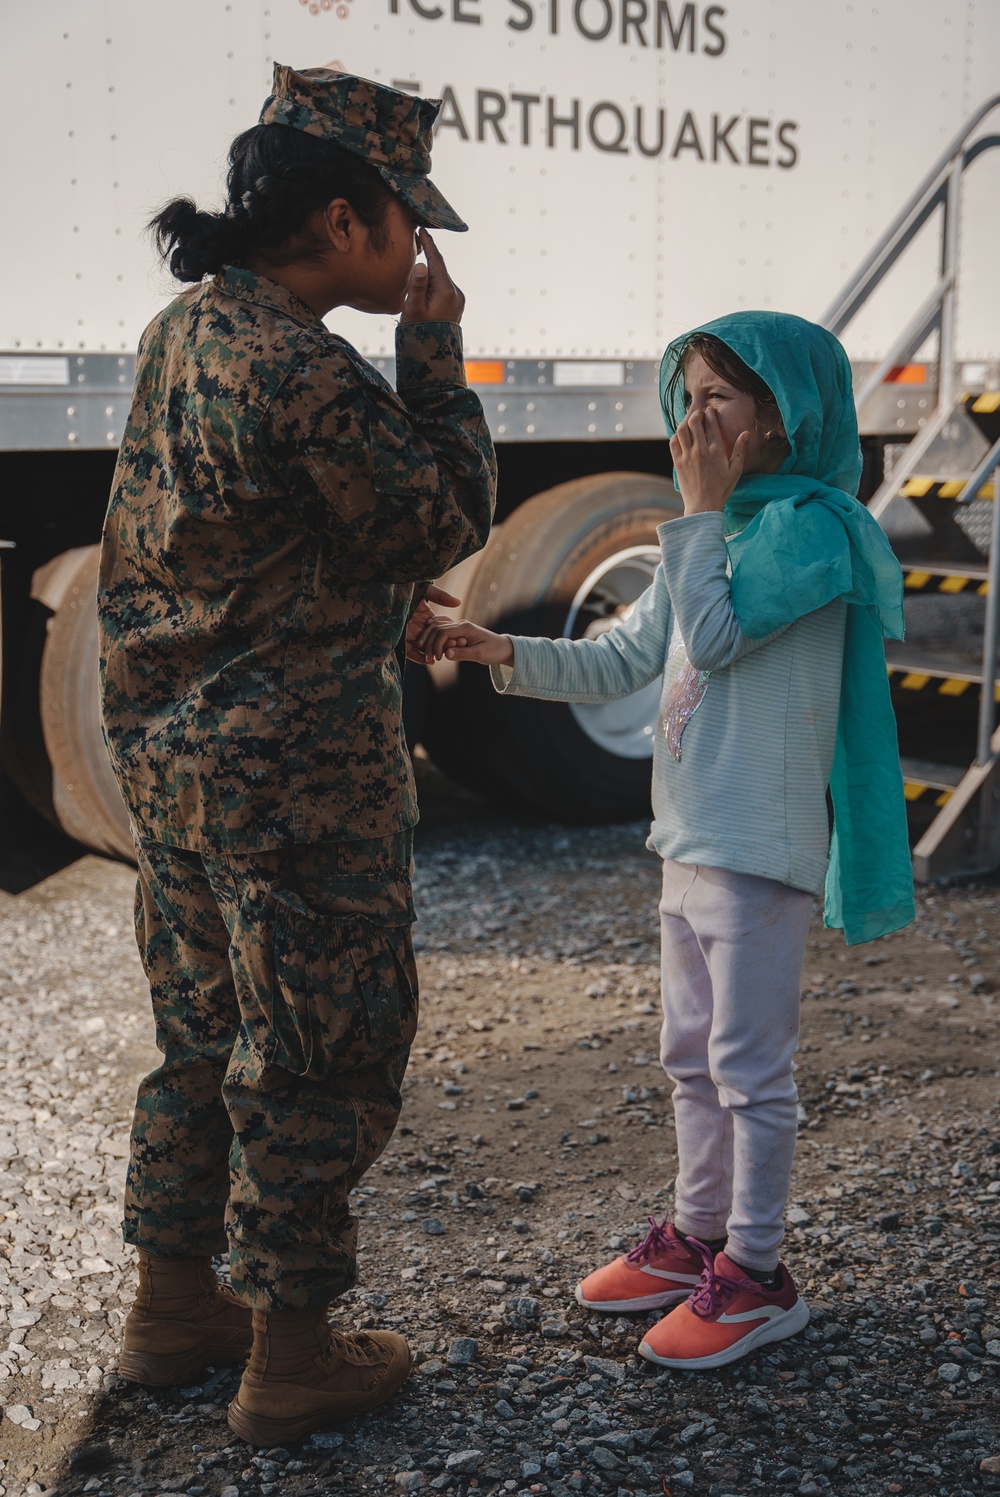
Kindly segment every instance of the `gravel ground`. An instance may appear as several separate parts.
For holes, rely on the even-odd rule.
[[[527,1494],[836,1493],[947,1497],[1000,1490],[1000,1228],[1000,1144],[997,1140],[998,884],[923,893],[918,922],[906,932],[851,952],[816,923],[806,965],[799,1074],[802,1125],[785,1255],[813,1312],[805,1334],[716,1374],[662,1373],[633,1354],[648,1317],[592,1317],[571,1298],[577,1277],[642,1236],[645,1214],[670,1209],[675,1153],[667,1087],[657,1065],[656,860],[644,850],[642,826],[574,830],[500,817],[423,770],[418,865],[423,1016],[396,1138],[357,1194],[363,1244],[360,1285],[342,1307],[346,1324],[403,1330],[420,1364],[406,1389],[386,1410],[290,1449],[255,1453],[230,1436],[224,1414],[236,1382],[227,1370],[156,1396],[118,1381],[114,1363],[133,1273],[117,1229],[135,1079],[156,1060],[131,927],[132,872],[87,856],[18,894],[0,894],[0,1001],[3,1023],[0,1200],[0,1496],[186,1492],[192,1497],[429,1491]]]

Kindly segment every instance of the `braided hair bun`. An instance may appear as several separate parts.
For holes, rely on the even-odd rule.
[[[199,210],[189,197],[173,199],[149,223],[159,251],[176,280],[196,282],[232,264],[240,265],[255,258],[279,266],[315,252],[319,241],[312,242],[301,233],[310,215],[338,197],[346,200],[369,230],[376,250],[383,242],[380,234],[391,191],[376,169],[333,142],[281,125],[257,125],[237,136],[230,147],[226,207],[218,214]]]
[[[226,215],[199,211],[191,199],[182,197],[169,202],[153,220],[158,246],[175,279],[183,281],[200,281],[206,273],[212,273],[232,259],[238,242],[231,221]]]

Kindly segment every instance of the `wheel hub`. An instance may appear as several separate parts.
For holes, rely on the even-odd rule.
[[[629,547],[608,556],[582,583],[568,611],[563,632],[567,638],[595,638],[627,621],[637,601],[651,583],[660,559],[658,550],[649,544]],[[661,687],[660,678],[625,699],[602,704],[569,703],[574,718],[592,742],[611,755],[631,759],[651,758]]]

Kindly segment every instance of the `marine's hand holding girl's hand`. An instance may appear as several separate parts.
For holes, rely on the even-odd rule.
[[[444,658],[454,661],[467,661],[490,665],[514,665],[514,654],[512,642],[507,636],[494,633],[469,621],[454,621],[441,617],[432,621],[425,629],[418,646],[424,653],[427,664]]]
[[[417,232],[419,245],[426,258],[426,264],[418,263],[411,270],[400,322],[407,324],[426,321],[460,322],[465,307],[465,296],[450,278],[444,259],[428,231],[422,227]]]
[[[405,636],[406,659],[423,665],[427,663],[424,652],[420,649],[418,643],[431,622],[446,622],[442,617],[434,614],[431,604],[441,607],[461,607],[461,600],[434,584],[427,584],[424,594],[414,609],[406,625]]]
[[[742,474],[750,437],[750,432],[740,433],[731,452],[727,452],[715,411],[709,408],[693,411],[682,421],[670,443],[670,450],[686,515],[722,511]]]

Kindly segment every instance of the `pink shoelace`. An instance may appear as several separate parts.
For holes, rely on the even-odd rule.
[[[735,1277],[718,1273],[715,1268],[714,1256],[710,1248],[696,1239],[689,1237],[685,1240],[702,1256],[704,1266],[699,1284],[687,1302],[688,1308],[700,1318],[708,1320],[725,1311],[726,1307],[741,1293],[748,1291],[758,1293],[764,1292],[761,1285],[743,1277]]]
[[[661,1223],[657,1223],[653,1216],[646,1218],[651,1226],[646,1238],[626,1255],[626,1262],[631,1263],[640,1263],[645,1259],[657,1255],[665,1254],[680,1244],[677,1233],[665,1216]]]

